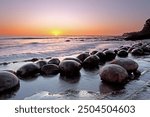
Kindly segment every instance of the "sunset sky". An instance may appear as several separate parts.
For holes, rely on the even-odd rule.
[[[150,0],[0,0],[0,35],[120,35],[125,32],[136,31],[141,29],[146,19],[150,18]]]

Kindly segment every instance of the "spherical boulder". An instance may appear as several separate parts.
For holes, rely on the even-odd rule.
[[[40,69],[39,71],[40,68],[35,64],[33,63],[30,63],[26,64],[21,67],[16,71],[18,72],[16,72],[19,77],[28,77],[36,75],[38,72],[39,74]]]
[[[47,64],[47,62],[43,60],[39,60],[41,61],[37,61],[36,63],[40,69],[45,65]]]
[[[62,60],[73,60],[81,64],[82,64],[82,61],[77,58],[76,58],[69,57]]]
[[[58,66],[54,64],[46,64],[48,65],[44,65],[41,69],[41,73],[45,75],[55,75],[59,73],[59,66]]]
[[[17,76],[10,72],[6,71],[0,71],[0,92],[3,92],[7,90],[10,90],[19,84],[19,80]]]
[[[74,75],[79,74],[81,68],[81,64],[73,60],[63,60],[59,65],[60,70],[60,74],[63,76],[68,76],[66,77],[72,76],[76,76]]]
[[[100,60],[100,64],[104,64],[106,61],[106,55],[102,52],[98,52],[97,51],[96,56],[98,56]]]
[[[133,56],[142,56],[144,53],[142,49],[140,48],[136,48],[132,50],[131,53]]]
[[[106,61],[112,61],[114,58],[115,60],[116,54],[114,51],[110,50],[106,50],[103,52],[106,56],[104,57],[106,57]]]
[[[60,64],[60,60],[57,58],[53,58],[49,60],[48,63],[49,64],[54,64],[59,65]]]
[[[118,84],[122,84],[126,82],[128,78],[128,74],[126,70],[122,67],[118,65],[112,64],[108,64],[110,65],[107,65],[101,68],[103,69],[100,70],[100,74],[99,74],[102,81],[110,83]]]
[[[128,52],[125,50],[121,50],[117,52],[117,55],[120,57],[127,57],[128,56]]]
[[[83,65],[83,67],[88,69],[97,68],[99,64],[100,60],[98,56],[94,55],[92,55],[88,57],[84,60]]]
[[[127,72],[131,73],[137,71],[138,67],[138,65],[134,60],[125,58],[119,58],[121,59],[116,59],[111,62],[111,64],[116,64],[121,66],[127,70]]]
[[[83,62],[86,58],[90,56],[89,53],[85,53],[87,52],[83,53],[77,56],[78,59]]]

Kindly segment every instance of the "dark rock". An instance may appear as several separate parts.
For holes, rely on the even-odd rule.
[[[125,40],[137,40],[146,39],[150,39],[150,19],[148,19],[144,25],[143,29],[142,30],[137,32],[127,33],[126,33],[125,37],[126,35]]]
[[[132,55],[135,56],[142,56],[144,53],[142,49],[140,48],[135,48],[137,49],[133,49],[131,52]]]
[[[129,73],[137,71],[138,67],[138,64],[134,61],[130,59],[124,58],[119,58],[121,59],[116,59],[111,62],[111,64],[116,64],[121,66],[125,69],[126,69],[128,73],[129,71]]]
[[[127,50],[131,47],[129,46],[122,46],[121,45],[120,50],[122,50],[129,51]]]
[[[111,65],[107,65],[103,67],[100,71],[100,76],[102,81],[116,84],[122,84],[126,82],[128,78],[128,74],[126,70],[122,67],[118,65],[110,64]]]
[[[41,61],[37,61],[36,63],[40,69],[45,65],[47,64],[47,62],[43,60],[39,60]]]
[[[143,51],[146,52],[150,52],[150,45],[146,45],[142,47]]]
[[[88,57],[84,60],[83,65],[83,66],[86,70],[86,68],[89,69],[98,68],[99,63],[100,61],[99,57],[95,55],[92,55]]]
[[[142,30],[141,31],[141,32],[146,33],[150,33],[150,19],[146,20],[146,21]]]
[[[5,71],[0,71],[0,92],[5,92],[3,91],[10,90],[11,89],[19,84],[19,80],[17,76],[12,73]]]
[[[65,42],[70,42],[70,40],[65,40]]]
[[[120,84],[121,85],[117,84],[118,85],[114,84],[105,82],[101,82],[103,83],[100,83],[99,89],[101,94],[111,94],[117,92],[115,93],[119,93],[124,89],[124,85]]]
[[[103,52],[106,56],[105,55],[106,61],[112,61],[114,58],[115,60],[116,54],[114,51],[111,50],[107,50]]]
[[[83,53],[77,56],[78,59],[83,62],[86,58],[90,56],[89,53],[85,52],[86,53]]]
[[[78,83],[80,80],[80,75],[81,77],[80,73],[81,72],[78,73],[73,76],[69,76],[69,77],[61,74],[60,77],[60,79],[71,84]]]
[[[60,60],[57,58],[53,58],[49,60],[48,63],[49,64],[54,64],[59,65],[60,64]]]
[[[137,48],[143,45],[140,41],[139,43],[136,43],[132,45],[133,48]]]
[[[99,51],[95,50],[91,52],[90,55],[94,55]]]
[[[106,55],[102,52],[98,52],[97,51],[96,56],[98,56],[100,60],[100,64],[103,64],[101,65],[105,64],[106,60]]]
[[[77,76],[75,75],[79,73],[81,68],[81,64],[73,60],[65,60],[63,61],[59,64],[60,72],[62,76],[67,76],[68,77],[75,76]]]
[[[32,63],[27,63],[29,64],[26,64],[21,67],[17,70],[17,75],[20,77],[26,77],[35,76],[38,72],[39,74],[39,68],[36,64]]]
[[[133,71],[134,77],[135,78],[139,78],[141,74],[142,73],[138,70],[134,72]]]
[[[73,60],[81,64],[82,66],[82,61],[77,58],[73,58],[69,57],[71,58],[66,58],[62,60]]]
[[[118,51],[117,55],[120,57],[127,57],[128,56],[128,52],[125,50],[122,50]]]
[[[25,60],[23,61],[25,62],[35,62],[39,60],[38,58],[31,58],[33,59]]]
[[[41,69],[41,73],[43,73],[45,75],[55,75],[59,73],[59,66],[58,66],[54,64],[47,64],[49,65],[44,65]]]
[[[15,75],[16,75],[16,72],[12,70],[4,70],[4,71],[12,73]]]
[[[127,52],[129,53],[134,49],[136,49],[134,47],[130,47]]]

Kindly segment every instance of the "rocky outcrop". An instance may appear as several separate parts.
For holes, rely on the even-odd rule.
[[[128,33],[123,34],[124,37],[125,35],[125,40],[137,40],[146,39],[150,39],[150,19],[146,20],[146,21],[142,30],[141,31]]]

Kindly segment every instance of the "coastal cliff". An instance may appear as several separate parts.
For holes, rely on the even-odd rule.
[[[125,40],[139,40],[146,39],[150,39],[150,19],[147,19],[144,25],[144,26],[141,31],[128,33],[124,33],[123,36],[125,36]]]

